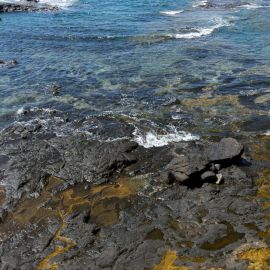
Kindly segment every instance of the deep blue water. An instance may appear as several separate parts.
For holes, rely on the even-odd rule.
[[[206,1],[178,0],[173,1],[155,0],[103,0],[78,1],[58,12],[0,14],[0,60],[17,60],[19,64],[15,68],[0,67],[0,128],[20,118],[16,113],[21,107],[53,108],[72,115],[98,115],[107,112],[116,115],[127,115],[150,119],[158,124],[164,122],[170,125],[170,119],[176,112],[181,114],[181,106],[177,107],[174,102],[188,98],[194,98],[204,95],[234,95],[245,96],[261,94],[270,90],[270,1],[235,1],[207,1],[213,5],[206,7]],[[48,88],[53,82],[62,86],[61,94],[55,98]],[[259,105],[266,111],[270,109],[269,103]],[[215,89],[208,92],[204,89]]]

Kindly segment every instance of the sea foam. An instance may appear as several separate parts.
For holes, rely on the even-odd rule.
[[[62,7],[60,8],[65,8],[73,5],[76,1],[77,0],[56,0],[58,1],[52,0],[39,0],[39,3],[42,4],[53,6]]]
[[[154,131],[149,131],[145,133],[141,132],[138,128],[136,128],[133,133],[133,140],[145,148],[160,147],[167,145],[172,142],[189,141],[199,140],[199,137],[187,132],[183,131],[178,131],[175,129],[170,132],[163,134],[159,134]]]
[[[238,7],[241,7],[239,8],[252,9],[267,8],[269,8],[270,6],[266,6],[253,4],[245,4]]]
[[[205,7],[209,4],[208,0],[202,0],[200,1],[195,1],[192,6],[192,7],[196,8],[197,7]]]
[[[168,36],[174,38],[179,39],[191,39],[198,38],[212,34],[214,31],[222,27],[229,26],[230,24],[225,20],[218,20],[219,22],[211,27],[205,28],[201,28],[195,29],[187,33],[175,34],[171,34]]]
[[[185,11],[183,10],[173,10],[175,11],[171,10],[172,11],[162,11],[159,13],[170,16],[174,16],[183,12]]]

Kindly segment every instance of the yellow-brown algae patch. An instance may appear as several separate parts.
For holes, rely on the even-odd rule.
[[[6,198],[5,189],[5,188],[0,186],[0,206],[4,204]]]
[[[51,260],[55,257],[59,255],[67,252],[71,249],[76,246],[76,243],[70,239],[61,235],[61,231],[63,230],[65,226],[65,222],[64,220],[65,216],[61,213],[59,211],[59,216],[61,219],[61,224],[55,235],[53,239],[54,241],[56,240],[60,241],[65,245],[63,246],[56,246],[54,250],[42,260],[40,262],[37,267],[37,270],[54,270],[58,269],[58,267],[57,263],[50,263]]]
[[[153,270],[189,270],[189,268],[185,266],[176,266],[175,263],[178,258],[177,255],[176,251],[172,250],[168,250],[164,255],[161,260],[159,264],[155,266],[154,266]]]
[[[145,239],[148,240],[163,240],[164,234],[159,228],[156,228],[154,229],[147,234]]]
[[[18,228],[27,226],[34,223],[43,222],[50,218],[56,218],[60,221],[60,225],[51,242],[56,243],[61,242],[61,245],[57,245],[52,252],[39,262],[37,269],[40,270],[57,269],[57,263],[50,263],[55,257],[72,249],[76,244],[73,240],[66,237],[62,234],[63,229],[67,226],[66,222],[66,218],[75,211],[89,210],[92,219],[99,224],[103,226],[109,226],[117,223],[119,218],[119,211],[118,206],[121,204],[124,208],[128,200],[133,196],[137,195],[139,190],[144,186],[144,180],[140,179],[131,179],[123,177],[119,179],[116,183],[103,184],[95,186],[90,189],[85,189],[85,185],[81,184],[71,187],[64,191],[61,191],[55,194],[53,191],[58,187],[64,183],[64,180],[54,177],[48,177],[47,184],[40,194],[39,198],[29,198],[21,200],[14,211],[8,215],[7,219],[1,228],[0,232],[6,235],[10,233],[15,232]]]
[[[270,170],[268,169],[266,170],[265,170],[260,173],[260,177],[258,178],[256,182],[259,187],[257,194],[258,197],[263,198],[270,200]]]
[[[249,261],[249,264],[247,270],[259,270],[270,269],[270,247],[268,246],[266,247],[260,247],[250,248],[238,254],[238,259],[247,260]],[[266,200],[262,205],[263,208],[269,209],[270,205],[270,170],[265,170],[260,173],[260,177],[257,180],[257,184],[259,188],[257,193],[257,197],[262,198]],[[270,227],[265,231],[260,231],[258,232],[259,236],[264,237],[262,238],[270,239]]]
[[[257,180],[257,184],[259,187],[257,194],[258,198],[262,198],[266,200],[262,203],[262,207],[265,209],[269,209],[270,207],[270,170],[268,169],[269,170],[265,170],[260,173],[260,177]],[[262,231],[258,232],[259,236],[264,237],[262,238],[270,239],[270,226],[265,230],[267,231]],[[269,220],[270,218],[270,216],[266,216],[268,217]],[[270,258],[270,253],[269,256]]]
[[[252,150],[251,154],[253,157],[255,159],[259,161],[270,161],[270,150],[269,152],[270,144],[270,136],[258,136],[257,138],[258,142],[256,144],[252,145]]]
[[[244,106],[240,104],[238,96],[232,95],[225,95],[225,96],[205,97],[200,97],[195,99],[187,98],[182,101],[182,104],[188,107],[198,107],[202,108],[205,107],[209,107],[222,104],[226,104],[227,103],[234,106],[242,109],[245,108]]]
[[[77,245],[76,243],[67,237],[62,236],[61,232],[66,227],[65,218],[72,213],[76,207],[91,209],[91,217],[93,218],[102,225],[107,226],[117,223],[118,219],[118,212],[115,199],[116,200],[124,199],[137,194],[138,190],[143,186],[143,181],[138,181],[128,180],[122,177],[116,184],[105,184],[96,186],[89,190],[85,190],[80,186],[71,188],[58,195],[59,200],[55,207],[58,211],[58,214],[61,224],[54,237],[53,241],[57,240],[62,242],[65,246],[56,246],[53,252],[46,256],[39,264],[37,270],[42,270],[57,269],[57,263],[49,263],[53,258],[68,251]]]
[[[118,219],[119,211],[117,206],[120,202],[124,202],[124,200],[136,195],[137,195],[138,191],[142,188],[144,183],[143,180],[135,180],[123,178],[120,178],[118,182],[113,184],[106,184],[92,187],[91,194],[93,198],[91,205],[91,217],[95,219],[95,221],[101,225],[105,226],[109,226],[117,223]]]
[[[227,227],[227,233],[224,237],[216,239],[213,243],[205,242],[201,245],[201,248],[207,250],[218,250],[223,248],[235,242],[236,242],[244,237],[244,235],[245,234],[236,232],[231,224],[227,222],[224,222],[224,223]]]
[[[47,183],[45,187],[38,198],[34,198],[26,199],[20,202],[15,210],[11,213],[10,218],[16,221],[16,223],[21,225],[25,225],[45,219],[50,216],[57,216],[57,213],[51,208],[44,207],[44,205],[49,204],[55,199],[52,190],[65,182],[63,180],[55,177],[49,177]]]
[[[93,205],[91,207],[91,216],[95,221],[97,223],[103,226],[109,226],[117,223],[118,219],[117,199],[104,199],[102,200],[97,202]]]
[[[238,255],[239,259],[246,260],[250,261],[249,262],[249,265],[247,269],[248,270],[265,270],[270,269],[270,247],[267,247],[263,248],[251,249],[243,252]]]
[[[116,182],[118,183],[110,184],[105,184],[97,186],[94,186],[91,191],[91,194],[94,195],[100,193],[102,199],[119,198],[119,199],[124,198],[126,198],[137,194],[139,189],[143,186],[143,181],[141,180],[129,180],[125,178],[121,178]]]
[[[224,268],[218,268],[212,267],[208,268],[208,267],[203,266],[198,269],[205,270],[224,270]]]
[[[202,263],[206,262],[206,258],[204,257],[199,256],[195,257],[189,256],[179,256],[178,259],[180,261],[187,262]]]

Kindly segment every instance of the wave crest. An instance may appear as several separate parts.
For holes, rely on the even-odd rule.
[[[187,33],[175,34],[170,34],[169,36],[173,38],[180,39],[190,39],[199,38],[203,36],[206,36],[211,34],[216,30],[222,27],[228,26],[230,25],[229,22],[228,22],[224,20],[220,20],[217,24],[211,27],[207,28],[203,28],[195,29]]]
[[[184,12],[184,10],[173,10],[175,11],[171,10],[172,11],[169,10],[167,11],[162,11],[160,12],[161,14],[171,16],[175,16],[176,15]]]
[[[172,142],[189,141],[199,140],[199,137],[187,132],[183,131],[179,131],[175,128],[170,132],[168,132],[164,134],[159,134],[154,131],[149,131],[145,133],[141,132],[138,128],[135,128],[133,135],[134,136],[133,140],[145,148],[160,147],[165,146]]]

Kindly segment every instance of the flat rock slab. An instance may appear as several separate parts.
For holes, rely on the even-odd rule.
[[[206,150],[207,155],[210,162],[221,163],[232,163],[236,160],[240,158],[243,153],[244,150],[243,145],[241,145],[238,141],[233,138],[224,138],[219,142],[211,144],[210,145]]]
[[[0,141],[1,154],[0,159],[0,182],[5,186],[7,199],[6,208],[8,208],[15,204],[22,195],[28,195],[36,196],[44,186],[44,182],[47,177],[51,175],[65,179],[67,183],[74,184],[77,182],[83,182],[95,183],[110,176],[116,171],[130,164],[136,162],[136,158],[130,153],[137,147],[137,143],[123,140],[124,141],[106,142],[90,141],[84,136],[70,136],[66,137],[55,137],[45,140],[36,138],[35,140],[21,139],[1,145]]]

